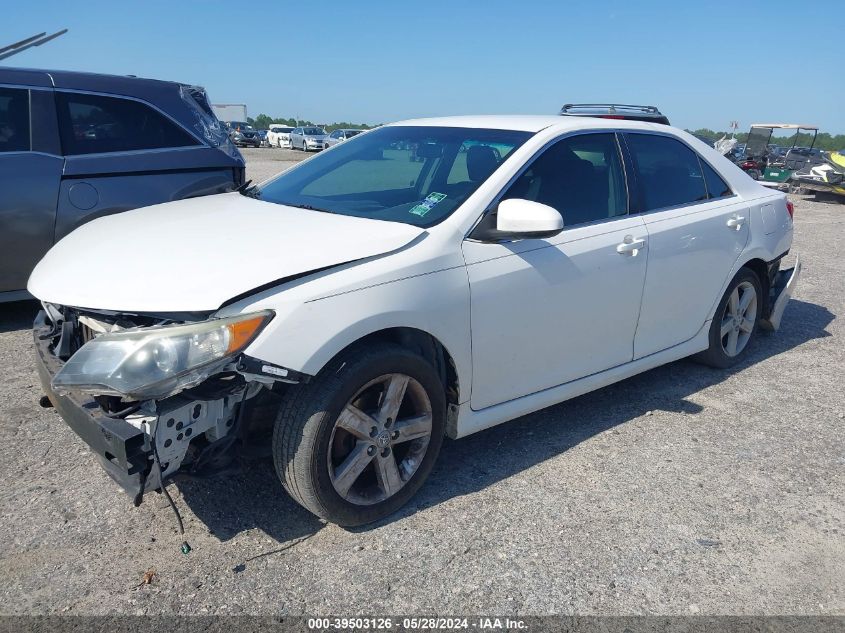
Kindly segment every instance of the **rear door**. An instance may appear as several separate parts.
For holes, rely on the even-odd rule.
[[[160,110],[143,101],[127,97],[62,90],[56,90],[56,104],[63,152],[67,160],[58,202],[55,238],[59,239],[81,224],[96,217],[139,207],[230,190],[234,184],[233,167],[235,161],[218,148],[211,147]]]
[[[35,265],[52,245],[56,206],[63,161],[59,155],[56,134],[55,112],[52,106],[52,90],[45,88],[13,87],[0,87],[0,298],[5,293],[16,293],[2,298],[13,298],[23,294],[30,273]]]
[[[682,141],[669,135],[650,133],[629,132],[624,136],[634,167],[639,208],[648,233],[648,266],[634,347],[634,358],[640,358],[682,343],[694,337],[704,325],[748,239],[749,233],[749,209],[710,165]]]

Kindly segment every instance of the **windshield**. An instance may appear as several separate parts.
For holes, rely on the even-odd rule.
[[[363,131],[361,130],[348,130],[344,133],[347,137],[351,137],[361,133]]]
[[[310,128],[305,128],[303,133],[307,135],[325,135],[325,131],[319,128],[309,127]]]
[[[528,132],[503,130],[416,126],[397,126],[380,128],[339,145],[286,172],[249,194],[265,201],[338,214],[400,222],[423,227],[432,226],[447,217],[480,186],[509,155],[532,135]]]
[[[275,127],[270,129],[276,133],[287,133],[291,132],[293,128],[287,127]]]
[[[252,126],[244,122],[233,121],[229,122],[229,126],[233,129],[252,130]]]

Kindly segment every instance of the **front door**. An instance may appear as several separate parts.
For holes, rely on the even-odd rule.
[[[536,239],[505,243],[485,243],[466,239],[463,246],[470,283],[473,369],[471,405],[477,410],[550,388],[630,361],[646,270],[647,235],[641,217],[629,216],[626,183],[616,136],[612,133],[576,134],[556,142],[535,159],[502,197],[528,199],[550,205],[562,213],[565,229],[557,236],[543,240]]]

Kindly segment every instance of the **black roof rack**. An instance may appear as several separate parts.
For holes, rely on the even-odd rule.
[[[580,116],[621,119],[660,123],[668,125],[669,121],[667,117],[661,113],[657,107],[649,105],[615,104],[609,103],[584,103],[574,104],[570,103],[562,106],[559,114],[563,116]]]
[[[653,106],[622,104],[598,103],[580,103],[578,104],[566,104],[561,107],[561,112],[568,112],[574,109],[599,109],[606,108],[611,111],[619,109],[634,110],[651,114],[661,114],[658,108]]]

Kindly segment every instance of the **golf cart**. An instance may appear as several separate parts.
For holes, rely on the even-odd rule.
[[[792,124],[753,124],[747,139],[745,154],[739,166],[762,185],[774,188],[788,188],[792,174],[812,162],[814,155],[812,151],[819,130],[816,126]],[[775,130],[795,130],[791,147],[784,156],[770,151],[771,138]],[[806,136],[813,135],[808,147],[799,147],[797,143],[801,140],[802,130]]]

